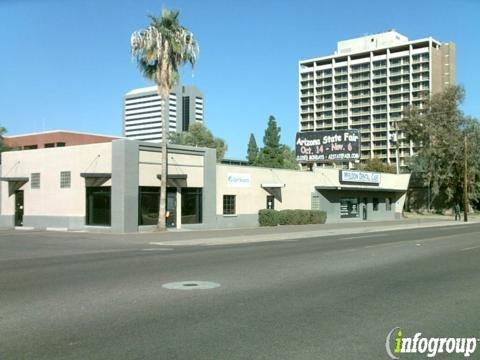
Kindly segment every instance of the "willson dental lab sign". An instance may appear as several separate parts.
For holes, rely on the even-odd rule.
[[[340,173],[340,182],[349,183],[359,183],[375,185],[380,185],[380,173],[367,172],[357,171],[352,171],[342,170]]]
[[[358,130],[354,129],[352,130],[335,130],[327,131],[305,132],[298,132],[296,135],[296,160],[300,162],[321,162],[344,161],[350,161],[360,159],[360,138]]]

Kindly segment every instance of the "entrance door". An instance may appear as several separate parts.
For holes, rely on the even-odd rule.
[[[266,209],[272,209],[273,211],[274,207],[274,196],[270,195],[267,195],[266,200]]]
[[[168,216],[166,219],[166,226],[172,228],[172,227],[176,227],[176,215],[177,205],[176,198],[177,196],[176,189],[167,189],[167,196],[166,209]]]
[[[15,226],[23,226],[24,203],[24,194],[23,190],[16,190],[15,193]]]

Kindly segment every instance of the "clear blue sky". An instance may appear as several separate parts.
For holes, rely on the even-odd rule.
[[[463,108],[467,114],[480,118],[480,73],[478,64],[480,56],[480,0],[390,1],[320,1],[316,0],[234,1],[70,0],[0,0],[0,125],[5,126],[9,135],[43,130],[64,129],[121,135],[123,94],[133,88],[149,85],[140,75],[130,57],[129,48],[130,33],[148,25],[147,14],[158,14],[163,7],[181,10],[181,24],[193,31],[200,43],[200,56],[193,77],[189,68],[182,72],[182,83],[196,85],[204,92],[206,103],[206,124],[216,136],[223,137],[229,145],[228,158],[244,158],[249,135],[252,131],[261,143],[268,116],[274,115],[282,129],[282,141],[292,146],[297,128],[297,68],[299,60],[333,53],[337,41],[393,28],[412,39],[431,36],[440,41],[454,41],[457,47],[457,81],[465,87],[467,95]]]

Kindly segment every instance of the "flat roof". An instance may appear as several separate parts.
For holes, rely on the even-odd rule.
[[[83,135],[96,136],[103,137],[118,138],[123,138],[125,137],[115,135],[111,135],[92,133],[75,131],[65,130],[47,130],[49,131],[44,131],[31,133],[3,136],[5,138],[13,138],[30,136],[34,136],[46,134],[59,133],[65,133]]]
[[[373,187],[347,186],[315,186],[316,189],[321,190],[352,190],[356,191],[383,192],[405,192],[408,190],[406,189],[399,189],[389,188]]]
[[[438,41],[431,37],[427,37],[429,38],[424,38],[416,40],[413,40],[402,43],[394,44],[369,50],[363,50],[356,52],[340,54],[335,54],[319,57],[301,60],[299,60],[299,65],[312,62],[317,61],[325,60],[340,57],[346,57],[348,56],[380,51],[397,47],[401,47],[412,44],[431,41],[438,44],[438,45],[442,45],[442,43]]]

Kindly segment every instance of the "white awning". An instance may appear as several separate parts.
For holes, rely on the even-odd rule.
[[[282,188],[286,187],[286,184],[276,183],[264,183],[260,185],[262,186],[261,187],[265,189],[268,188]]]
[[[15,193],[16,190],[20,189],[23,185],[29,181],[29,177],[0,177],[0,181],[4,181],[9,183],[8,184],[9,196],[10,196]]]

